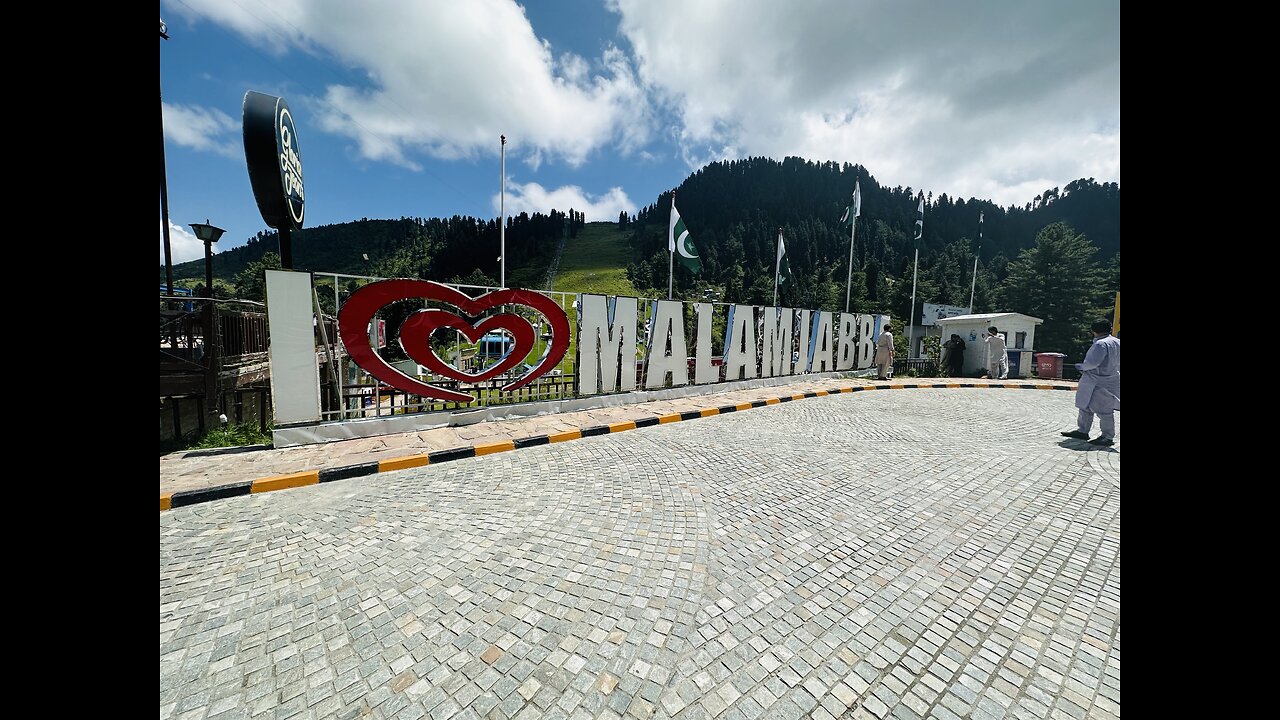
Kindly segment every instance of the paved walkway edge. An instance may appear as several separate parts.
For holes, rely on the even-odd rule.
[[[883,385],[864,385],[794,394],[750,402],[706,408],[618,423],[585,427],[549,435],[544,434],[487,444],[466,446],[366,463],[280,475],[188,491],[164,493],[160,497],[160,511],[233,497],[268,492],[329,482],[486,455],[523,448],[627,431],[656,425],[690,420],[798,400],[844,393],[907,389],[957,389],[972,388],[1075,391],[1076,387],[1026,383],[890,383]]]

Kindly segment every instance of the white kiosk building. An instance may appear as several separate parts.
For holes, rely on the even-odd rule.
[[[1036,325],[1043,323],[1042,319],[1014,312],[960,315],[936,320],[943,343],[950,339],[951,334],[958,334],[965,343],[963,371],[967,377],[987,368],[986,343],[982,340],[988,327],[995,326],[1006,341],[1009,358],[1009,378],[1030,376],[1033,362],[1034,339]]]

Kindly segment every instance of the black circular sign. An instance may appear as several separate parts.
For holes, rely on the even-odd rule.
[[[296,129],[289,107],[283,98],[250,91],[245,94],[243,110],[243,131],[247,165],[253,190],[261,215],[268,226],[279,229],[297,230],[303,227],[305,207],[302,166]]]

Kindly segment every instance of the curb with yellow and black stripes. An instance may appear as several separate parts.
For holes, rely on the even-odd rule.
[[[972,388],[1054,390],[1075,391],[1074,385],[958,383],[893,383],[885,385],[865,385],[815,391],[729,405],[687,411],[617,423],[585,427],[553,434],[544,434],[493,443],[460,447],[372,462],[275,476],[196,490],[160,494],[160,511],[228,498],[318,484],[475,457],[518,449],[622,432],[657,425],[691,420],[804,399],[853,392],[934,388],[953,389]]]

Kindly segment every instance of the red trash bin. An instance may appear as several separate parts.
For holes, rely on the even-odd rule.
[[[1037,374],[1039,378],[1050,379],[1061,379],[1064,354],[1060,353],[1047,352],[1036,354],[1037,368]]]

